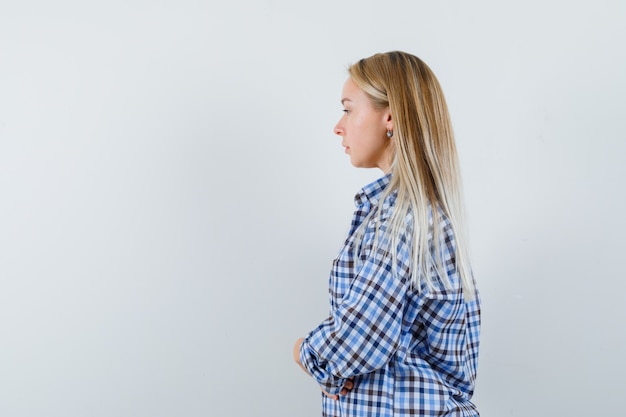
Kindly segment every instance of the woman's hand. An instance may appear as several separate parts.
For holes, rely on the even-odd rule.
[[[300,348],[304,339],[305,338],[299,338],[295,343],[293,350],[293,356],[294,360],[300,367],[305,373],[309,374],[307,370],[302,364],[300,361]]]

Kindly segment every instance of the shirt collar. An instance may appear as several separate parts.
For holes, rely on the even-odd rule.
[[[392,174],[390,173],[384,176],[365,186],[357,193],[354,199],[356,207],[360,207],[367,203],[373,206],[377,204],[383,191],[391,181]]]

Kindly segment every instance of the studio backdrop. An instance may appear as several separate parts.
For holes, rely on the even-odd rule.
[[[291,360],[292,344],[326,317],[328,272],[348,230],[355,192],[382,173],[353,168],[332,129],[341,115],[340,95],[348,64],[377,52],[403,50],[421,57],[437,75],[448,100],[462,167],[474,270],[483,299],[483,326],[475,400],[484,417],[620,415],[626,386],[625,335],[626,303],[625,214],[626,5],[620,1],[359,1],[213,0],[0,1],[0,415],[8,417],[320,416],[320,390]]]

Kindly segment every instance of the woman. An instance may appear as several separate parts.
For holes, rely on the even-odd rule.
[[[294,360],[319,383],[323,391],[323,416],[479,416],[471,400],[475,381],[479,343],[480,305],[470,266],[464,228],[459,167],[449,115],[441,88],[430,68],[417,57],[403,52],[390,52],[363,59],[349,68],[349,77],[344,85],[342,99],[344,114],[334,129],[355,167],[380,168],[385,175],[362,189],[355,197],[356,208],[347,240],[333,264],[330,279],[330,316],[294,346]]]

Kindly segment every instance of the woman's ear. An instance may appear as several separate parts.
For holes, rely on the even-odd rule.
[[[387,108],[384,113],[384,118],[385,126],[388,131],[393,131],[394,129],[394,125],[391,113],[388,107]]]

